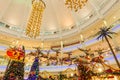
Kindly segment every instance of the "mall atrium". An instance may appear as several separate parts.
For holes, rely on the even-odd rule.
[[[120,0],[0,0],[0,80],[120,80]]]

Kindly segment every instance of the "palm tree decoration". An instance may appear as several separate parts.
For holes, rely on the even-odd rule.
[[[109,38],[111,38],[112,40],[111,34],[115,34],[115,32],[112,32],[110,31],[111,27],[103,27],[99,29],[101,30],[96,34],[99,35],[97,38],[98,41],[101,37],[103,41],[104,37],[105,39],[106,40],[111,51],[118,66],[120,69],[120,64],[116,56],[115,52],[114,52],[112,47],[108,39]]]

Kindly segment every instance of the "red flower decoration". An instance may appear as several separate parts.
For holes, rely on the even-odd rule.
[[[110,69],[108,69],[104,72],[110,73],[114,72]]]
[[[114,78],[114,76],[108,76],[108,78]]]
[[[14,49],[11,49],[7,50],[7,55],[10,57],[12,57],[15,52],[15,50]]]
[[[7,56],[8,54],[9,58],[17,60],[22,60],[24,56],[24,52],[22,50],[18,49],[10,48],[12,49],[8,49],[7,52]]]

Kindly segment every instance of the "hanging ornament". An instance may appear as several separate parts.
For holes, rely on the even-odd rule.
[[[84,4],[86,4],[88,0],[66,0],[65,5],[70,9],[75,11],[76,12],[84,6],[86,5]]]
[[[90,56],[86,56],[85,59],[90,60],[91,60]]]
[[[99,56],[100,59],[104,59],[104,57],[103,56]]]
[[[104,71],[107,73],[112,73],[113,72],[112,69],[108,69]]]
[[[113,75],[106,77],[109,79],[110,78],[114,78],[114,76]]]
[[[43,12],[46,6],[44,2],[41,0],[33,0],[32,3],[32,8],[31,13],[29,19],[27,23],[26,31],[26,35],[31,38],[35,38],[40,35],[40,27],[41,25]]]

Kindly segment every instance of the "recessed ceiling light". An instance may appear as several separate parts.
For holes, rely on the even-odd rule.
[[[116,19],[116,16],[114,16],[113,19]]]

